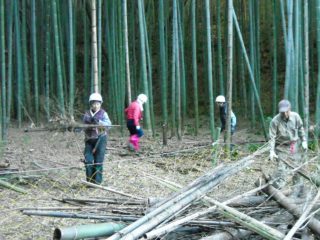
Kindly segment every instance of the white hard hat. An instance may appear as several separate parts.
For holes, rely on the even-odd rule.
[[[216,102],[220,102],[225,103],[225,97],[222,95],[220,95],[216,97]]]
[[[137,100],[141,102],[142,103],[146,103],[148,99],[148,97],[144,94],[139,94],[137,98]]]
[[[102,103],[103,102],[102,97],[99,93],[92,93],[89,98],[89,103],[92,101],[98,101]]]

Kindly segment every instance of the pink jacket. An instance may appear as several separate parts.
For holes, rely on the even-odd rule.
[[[131,119],[135,121],[134,122],[135,126],[139,126],[139,122],[142,118],[142,112],[138,102],[137,101],[133,101],[125,110],[125,113],[128,121],[129,120]]]

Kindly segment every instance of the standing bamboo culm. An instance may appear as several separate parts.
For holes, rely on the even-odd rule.
[[[228,34],[227,63],[227,102],[228,106],[227,110],[226,129],[226,141],[228,149],[230,149],[231,139],[231,124],[230,126],[231,119],[232,99],[232,80],[233,74],[232,76],[233,66],[233,16],[232,18],[233,10],[233,0],[228,0]]]
[[[69,57],[69,106],[69,114],[72,122],[73,120],[74,122],[74,91],[75,87],[74,80],[74,40],[73,36],[74,32],[73,25],[74,27],[73,20],[73,7],[72,0],[68,0],[68,7],[69,27]]]
[[[278,74],[277,70],[278,60],[278,50],[277,52],[278,45],[277,47],[278,41],[278,27],[277,8],[277,1],[275,0],[273,0],[273,73],[272,90],[273,88],[272,94],[273,92],[272,99],[272,115],[274,115],[277,113],[278,93],[278,78],[277,80]]]
[[[317,57],[318,69],[320,69],[320,1],[316,1],[316,14],[317,22],[316,20],[317,28]],[[315,122],[319,124],[320,122],[320,71],[318,71],[317,80],[316,102],[316,106],[315,107],[316,111]],[[316,128],[316,135],[319,136],[320,136],[320,127]]]
[[[192,0],[191,5],[191,18],[192,38],[192,65],[193,85],[194,107],[195,127],[195,134],[197,137],[199,126],[199,114],[198,93],[198,77],[197,70],[198,72],[197,65],[197,41],[196,20],[196,0]]]
[[[93,75],[93,91],[98,93],[99,92],[98,73],[98,65],[97,46],[97,36],[96,17],[96,2],[95,0],[91,0],[91,8],[92,12],[91,16],[91,20],[92,42],[92,57]]]
[[[128,103],[130,103],[132,99],[131,94],[131,88],[130,71],[130,67],[129,54],[128,31],[127,12],[127,0],[122,0],[123,10],[123,16],[124,22],[123,20],[124,33],[125,51],[126,69],[127,90],[127,99]]]
[[[6,81],[3,81],[3,83],[7,82],[7,86],[6,103],[6,115],[7,123],[11,122],[10,121],[10,117],[12,102],[12,82],[13,66],[12,61],[13,63],[13,39],[14,9],[14,3],[10,2],[8,8],[9,6],[9,13],[7,14],[8,24],[7,38],[8,40],[7,47],[8,45],[8,55],[7,53],[8,59],[8,66],[7,70]]]
[[[6,70],[5,59],[5,43],[4,14],[4,0],[0,0],[0,63],[1,83],[1,92],[0,96],[1,98],[0,107],[1,119],[0,117],[1,126],[0,130],[1,134],[1,138],[2,140],[6,140],[6,127],[7,129],[6,122],[6,75],[5,68]]]
[[[51,50],[51,35],[49,30],[50,28],[50,19],[51,7],[50,9],[51,4],[47,4],[46,13],[46,48],[45,46],[46,49],[45,54],[46,52],[45,65],[45,105],[46,117],[47,121],[49,121],[51,116],[50,113],[50,76]]]
[[[143,87],[142,89],[144,93],[148,96],[149,92],[148,91],[148,81],[147,74],[146,53],[146,34],[144,26],[144,7],[143,0],[138,0],[138,7],[139,23],[140,41],[141,65],[142,83]],[[150,121],[150,112],[147,105],[146,104],[145,115],[145,125],[146,129],[150,129],[151,122]]]
[[[35,0],[31,1],[32,22],[31,26],[32,34],[32,39],[33,65],[32,63],[33,68],[34,92],[35,109],[36,123],[40,122],[39,121],[39,91],[38,72],[38,58],[37,47],[38,49],[37,42],[37,29],[36,22],[37,24],[36,9],[36,4]]]
[[[168,94],[167,93],[168,89],[167,84],[168,86],[167,80],[168,82],[167,76],[168,78],[167,69],[167,59],[168,61],[167,54],[167,48],[165,35],[166,26],[165,13],[164,4],[164,0],[159,0],[159,36],[160,58],[160,63],[161,85],[161,94],[162,94],[161,98],[162,114],[162,118],[164,129],[163,131],[166,131],[168,122],[168,111],[167,102],[168,104],[167,98]]]
[[[304,110],[304,125],[306,130],[306,137],[308,140],[309,118],[309,24],[308,5],[308,1],[304,1],[304,45],[305,50],[304,53],[304,97],[305,101]]]
[[[209,106],[210,120],[211,140],[214,141],[215,132],[214,125],[214,114],[213,93],[213,88],[212,67],[212,53],[211,40],[212,42],[211,35],[211,31],[210,10],[210,2],[211,1],[207,0],[205,2],[205,6],[206,26],[206,34],[207,54],[208,67],[207,65],[208,77],[208,81],[209,101]]]
[[[57,5],[56,0],[52,0],[51,2],[52,6],[51,6],[53,21],[54,34],[54,38],[55,52],[57,77],[58,95],[58,103],[61,116],[65,116],[64,94],[63,85],[62,66],[60,48],[60,42],[59,38],[60,35],[58,25],[57,9]]]
[[[22,63],[21,58],[22,60],[21,42],[20,21],[19,22],[20,17],[19,10],[19,2],[15,1],[14,13],[15,17],[14,18],[15,25],[15,29],[16,57],[16,75],[17,82],[16,86],[17,92],[16,90],[17,95],[15,105],[16,103],[16,109],[17,113],[18,127],[20,128],[22,124],[22,115],[23,97],[22,99],[23,91],[23,82]]]

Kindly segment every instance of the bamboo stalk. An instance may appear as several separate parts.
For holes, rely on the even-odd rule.
[[[51,217],[66,218],[87,219],[91,219],[102,220],[107,221],[105,220],[120,221],[126,221],[124,222],[131,221],[136,221],[139,217],[140,216],[124,215],[104,215],[86,214],[82,214],[66,212],[50,211],[41,211],[27,210],[23,210],[22,213],[26,215],[33,216],[42,216]]]
[[[208,87],[209,95],[209,111],[210,120],[209,122],[210,124],[211,140],[214,141],[217,139],[214,139],[215,134],[215,130],[214,125],[215,125],[214,118],[213,89],[212,68],[212,48],[211,43],[212,45],[211,31],[210,10],[210,2],[211,1],[207,0],[205,2],[205,7],[206,27],[206,34],[207,56],[208,60],[207,64]]]
[[[231,158],[230,152],[231,144],[231,126],[230,122],[231,122],[232,100],[232,94],[233,64],[233,27],[234,29],[233,23],[233,19],[232,14],[234,10],[233,7],[233,0],[228,0],[228,36],[227,57],[227,102],[228,106],[227,110],[226,129],[226,140],[228,152],[228,156],[230,160]]]
[[[32,22],[31,26],[32,36],[32,63],[34,86],[33,84],[34,94],[34,98],[35,104],[34,106],[36,121],[37,124],[39,121],[39,112],[40,108],[39,99],[39,90],[38,71],[38,54],[37,50],[38,46],[37,41],[37,31],[36,24],[37,20],[36,9],[36,5],[35,0],[31,0],[31,8],[32,16],[31,20]]]
[[[156,236],[160,236],[169,232],[173,231],[183,224],[184,224],[191,221],[192,220],[207,214],[215,210],[216,210],[217,206],[213,206],[207,209],[190,215],[186,217],[172,222],[160,228],[158,228],[145,234],[145,238],[146,237],[150,239]],[[224,202],[225,205],[230,204],[234,202],[239,199],[243,199],[245,196],[249,196],[263,189],[268,186],[269,183],[258,187],[243,194],[237,196]],[[215,204],[215,200],[209,197],[205,196],[204,200],[209,202],[213,204]],[[178,185],[174,183],[175,186],[179,186]]]
[[[233,9],[233,18],[238,35],[245,58],[249,72],[251,82],[254,93],[254,95],[258,105],[261,124],[264,134],[265,139],[268,140],[266,128],[263,111],[262,108],[261,103],[257,89],[255,82],[254,77],[249,60],[247,55],[242,36],[239,26],[239,25],[235,11]]]
[[[20,193],[26,194],[29,193],[25,190],[19,187],[13,185],[7,182],[0,179],[0,186],[2,186],[9,189],[13,190]]]
[[[95,0],[91,0],[91,4],[92,10],[91,8],[92,13],[91,16],[91,20],[92,42],[92,55],[93,73],[93,86],[94,92],[98,92],[102,90],[100,88],[99,90],[98,75],[98,65],[97,46],[97,36],[96,17],[96,2]]]
[[[290,201],[285,195],[275,188],[273,186],[269,185],[266,190],[267,190],[268,194],[274,198],[279,204],[285,208],[292,214],[296,217],[300,217],[303,213],[303,210],[296,205],[291,202]],[[308,222],[308,226],[314,233],[319,234],[320,234],[320,221],[314,218],[310,218]]]
[[[80,181],[86,185],[93,187],[102,189],[108,191],[121,195],[137,199],[141,199],[142,198],[133,195],[124,193],[108,187],[106,187],[99,185],[84,181],[85,180],[82,180]]]
[[[263,148],[253,154],[249,157],[244,158],[240,161],[236,163],[229,166],[219,166],[215,168],[203,176],[200,177],[176,194],[169,198],[160,205],[154,210],[130,225],[125,228],[118,233],[112,236],[107,240],[114,240],[122,238],[125,239],[136,239],[138,238],[168,218],[173,214],[192,202],[202,197],[215,186],[216,186],[228,177],[238,172],[245,167],[249,166],[253,161],[253,157],[260,153],[267,151],[267,148]]]
[[[5,39],[4,18],[4,14],[1,14],[0,19],[0,61],[1,83],[1,92],[0,97],[1,95],[0,104],[1,117],[0,120],[1,125],[0,128],[1,140],[6,140],[6,135],[7,135],[6,131],[7,127],[6,110],[6,70],[5,49]],[[0,1],[0,13],[4,13],[4,1]]]
[[[319,190],[317,194],[311,203],[309,204],[308,205],[306,209],[304,209],[302,214],[298,220],[293,227],[292,227],[283,240],[288,240],[292,239],[292,238],[295,233],[306,220],[308,217],[309,219],[308,215],[317,202],[320,197],[320,192]]]
[[[127,0],[122,0],[123,10],[123,20],[124,18],[123,24],[124,30],[123,28],[124,34],[125,53],[126,68],[126,72],[127,88],[127,98],[128,103],[130,103],[132,99],[131,94],[131,89],[130,70],[130,66],[129,55],[128,34],[128,30],[127,11]]]
[[[198,95],[198,88],[197,59],[197,42],[196,21],[196,0],[192,0],[191,7],[191,14],[192,42],[192,67],[193,85],[193,89],[194,95],[193,93],[194,101],[194,107],[195,125],[194,132],[195,136],[197,136],[199,128],[199,105],[198,100],[199,102]],[[221,38],[220,40],[220,49],[221,47]]]

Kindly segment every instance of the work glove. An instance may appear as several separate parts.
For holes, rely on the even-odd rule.
[[[136,125],[136,129],[139,130],[142,128],[138,125],[137,127]]]
[[[98,124],[99,122],[99,120],[94,117],[91,117],[91,123],[94,124]]]
[[[274,151],[270,151],[270,155],[269,158],[272,162],[273,161],[278,158],[278,154],[277,156]]]
[[[307,141],[303,141],[302,143],[302,147],[305,151],[306,149],[307,151],[308,147]]]

